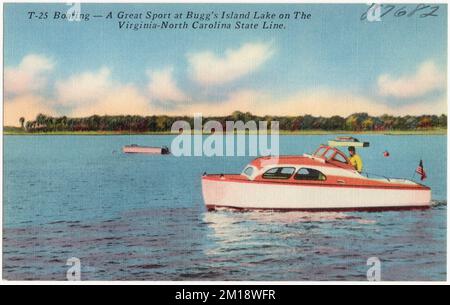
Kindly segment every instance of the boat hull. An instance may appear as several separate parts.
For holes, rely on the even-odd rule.
[[[421,209],[429,208],[431,201],[431,191],[428,187],[415,188],[407,187],[403,188],[347,186],[306,185],[275,183],[264,183],[249,181],[235,181],[224,179],[209,179],[203,176],[202,183],[202,189],[205,205],[210,210],[222,207],[240,209],[254,209],[315,211],[351,211],[362,210],[373,211],[388,210]]]
[[[155,147],[137,146],[125,146],[123,147],[123,151],[124,153],[133,154],[159,154],[159,155],[163,154],[167,154],[169,153],[168,150],[165,149],[160,147]]]

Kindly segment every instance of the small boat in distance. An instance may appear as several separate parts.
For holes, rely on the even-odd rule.
[[[357,139],[353,137],[338,137],[334,140],[332,140],[328,141],[328,145],[334,147],[347,147],[351,146],[356,147],[369,147],[369,142],[361,142]]]
[[[130,144],[132,145],[127,145],[123,147],[123,151],[124,153],[135,154],[156,154],[163,155],[170,154],[168,147],[164,146],[160,147],[156,147],[142,146],[135,144]]]
[[[286,211],[296,210],[303,211],[352,211],[359,210],[368,211],[418,209],[430,208],[431,202],[431,188],[407,179],[397,178],[374,178],[360,174],[350,163],[346,155],[335,146],[349,146],[368,147],[368,142],[360,142],[347,138],[330,141],[328,145],[321,145],[312,155],[292,156],[264,157],[257,158],[247,165],[241,174],[217,174],[209,175],[205,173],[202,178],[202,191],[205,205],[208,210],[213,210],[217,208],[228,208],[244,210],[248,209]]]

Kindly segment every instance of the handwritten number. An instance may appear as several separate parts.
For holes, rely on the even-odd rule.
[[[439,10],[439,6],[432,6],[431,8],[431,12],[429,13],[425,13],[420,15],[421,18],[424,18],[430,16],[437,17],[438,15],[433,13]]]
[[[403,16],[407,13],[405,9],[407,7],[402,7],[396,11],[394,15],[394,16],[399,17]]]
[[[428,5],[421,4],[417,5],[417,7],[406,16],[410,17],[413,16],[416,12],[427,8],[430,6]]]
[[[375,4],[374,2],[373,4],[371,4],[367,11],[362,14],[360,18],[361,22],[362,21],[367,19],[367,15],[368,13],[372,8]]]
[[[386,12],[380,15],[382,16],[380,16],[381,18],[384,17],[386,15],[395,8],[395,5],[385,5],[387,6],[384,6],[388,8]]]
[[[418,17],[423,18],[431,16],[434,17],[438,17],[437,11],[440,9],[439,5],[432,6],[423,4],[418,4],[412,11],[408,13],[407,7],[405,6],[399,8],[394,14],[395,17],[400,17],[404,16],[411,17],[416,14],[416,13],[425,9],[429,9],[429,12],[420,14]],[[384,11],[380,16],[381,19],[388,14],[397,7],[394,5],[389,4],[385,5],[381,5]],[[362,14],[360,18],[362,21],[367,19],[368,12],[377,4],[374,3],[370,5],[367,11]]]

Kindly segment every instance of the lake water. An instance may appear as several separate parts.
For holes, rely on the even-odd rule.
[[[381,280],[446,280],[446,136],[398,136],[368,135],[362,139],[371,142],[371,148],[359,150],[367,171],[388,176],[411,178],[421,158],[428,176],[424,183],[432,188],[433,209],[422,211],[364,213],[236,212],[228,211],[206,212],[202,201],[200,179],[202,173],[237,173],[254,157],[190,157],[127,155],[120,153],[121,146],[132,143],[147,145],[169,145],[173,136],[4,136],[3,243],[3,277],[9,280],[64,280],[68,269],[67,258],[74,257],[81,259],[81,280],[366,280],[367,259],[375,256],[381,260]],[[280,136],[280,154],[300,154],[313,151],[320,143],[324,143],[333,136]],[[382,156],[385,149],[391,153],[389,158]]]

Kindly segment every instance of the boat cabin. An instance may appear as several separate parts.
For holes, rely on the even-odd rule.
[[[361,178],[361,176],[349,162],[349,160],[345,154],[337,148],[327,145],[321,145],[312,155],[306,154],[302,156],[292,156],[262,157],[254,160],[243,170],[242,175],[251,180],[258,180],[275,179],[288,180],[294,176],[294,180],[302,180],[325,181],[328,175],[337,176],[350,176],[356,178]]]

